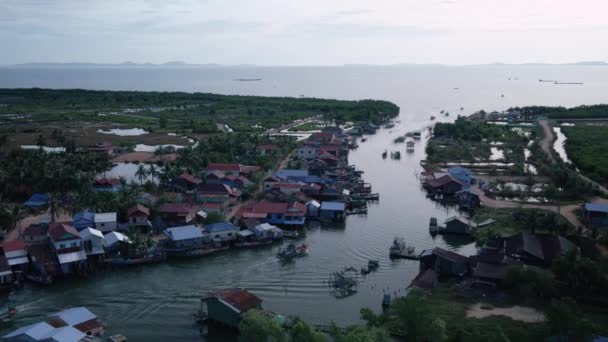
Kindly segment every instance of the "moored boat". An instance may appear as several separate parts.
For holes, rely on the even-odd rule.
[[[431,235],[437,234],[438,230],[438,226],[437,219],[436,217],[431,217],[430,220],[429,227],[429,231]]]
[[[289,244],[286,248],[282,248],[278,251],[277,256],[280,260],[285,261],[291,260],[297,257],[301,257],[307,254],[308,254],[308,247],[305,243],[299,246],[294,245],[296,244]]]
[[[403,238],[395,237],[393,243],[389,249],[389,256],[392,258],[398,258],[415,259],[415,260],[419,259],[415,252],[415,247],[407,244]]]
[[[294,230],[284,230],[283,233],[283,237],[289,239],[296,239],[300,237],[300,233],[298,231]]]

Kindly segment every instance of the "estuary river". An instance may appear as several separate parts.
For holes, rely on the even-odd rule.
[[[388,248],[395,236],[402,236],[419,250],[439,246],[465,254],[475,253],[474,246],[468,242],[428,236],[428,219],[435,215],[440,221],[458,212],[437,205],[426,198],[417,176],[420,160],[424,158],[424,140],[417,143],[414,154],[405,154],[405,146],[391,143],[398,134],[431,126],[430,116],[435,115],[440,120],[453,120],[458,113],[468,114],[480,109],[500,110],[517,105],[575,105],[608,102],[608,67],[538,67],[524,66],[462,67],[404,67],[250,68],[184,69],[0,69],[0,87],[40,87],[106,89],[203,91],[230,94],[305,96],[351,99],[375,98],[392,101],[401,107],[399,122],[393,129],[382,129],[350,154],[350,162],[365,172],[363,176],[381,196],[380,202],[370,204],[368,216],[350,216],[343,227],[310,227],[303,241],[310,245],[310,255],[289,264],[280,264],[274,256],[279,245],[253,250],[235,250],[204,258],[188,260],[171,260],[166,263],[95,275],[87,279],[71,280],[47,288],[27,287],[10,297],[20,311],[18,319],[2,331],[45,318],[45,314],[61,307],[85,305],[108,323],[108,334],[123,333],[132,341],[182,341],[203,340],[190,315],[198,308],[199,298],[207,292],[224,287],[244,287],[264,299],[264,308],[321,323],[333,321],[343,325],[357,322],[361,306],[379,310],[383,292],[401,295],[419,269],[416,261],[389,261]],[[330,273],[346,266],[362,267],[369,259],[380,259],[380,270],[360,279],[358,293],[348,298],[336,299],[330,294],[326,282]],[[584,81],[583,86],[562,86],[537,82],[539,78]],[[381,159],[384,149],[402,151],[402,160]],[[261,82],[234,82],[235,78],[262,78]],[[450,117],[439,116],[440,109],[450,111]]]

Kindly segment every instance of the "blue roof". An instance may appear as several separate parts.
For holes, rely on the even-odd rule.
[[[309,176],[309,174],[308,170],[300,169],[284,169],[275,173],[274,176],[284,179],[293,178],[304,178]]]
[[[322,202],[321,206],[321,210],[340,211],[344,211],[345,209],[345,203],[339,202]]]
[[[467,169],[460,166],[454,166],[449,168],[448,169],[448,173],[453,174],[458,174],[471,175],[471,171]]]
[[[584,206],[585,210],[588,211],[601,212],[608,213],[608,204],[590,203],[586,203]]]
[[[232,230],[239,230],[239,228],[232,224],[227,222],[219,222],[221,223],[217,223],[206,225],[205,224],[204,230],[209,233],[214,233]]]
[[[33,193],[31,197],[24,204],[24,206],[32,207],[36,207],[43,206],[47,204],[48,204],[49,198],[48,193]]]
[[[75,222],[80,220],[83,219],[90,221],[94,221],[95,215],[95,213],[91,212],[82,211],[75,214],[72,221]]]
[[[302,182],[307,183],[324,183],[328,182],[324,179],[318,176],[312,175],[305,177],[304,181]]]

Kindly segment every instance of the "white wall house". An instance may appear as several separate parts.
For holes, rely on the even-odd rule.
[[[95,228],[100,231],[104,233],[114,231],[116,231],[117,227],[117,215],[114,211],[114,213],[96,213],[94,218]]]

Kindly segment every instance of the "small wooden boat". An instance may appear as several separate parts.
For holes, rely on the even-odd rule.
[[[377,260],[368,260],[368,269],[371,270],[377,270],[379,267],[379,261]]]
[[[277,256],[280,260],[285,261],[291,260],[295,258],[304,256],[308,254],[308,247],[305,243],[299,246],[294,245],[296,244],[289,244],[286,248],[282,248],[278,251]]]
[[[387,155],[388,153],[386,149],[382,154],[382,158],[385,159],[387,158]]]
[[[365,137],[364,136],[361,140],[362,143],[367,141],[367,138]]]
[[[391,153],[391,158],[397,160],[401,159],[401,155],[400,151],[394,151],[392,152]]]
[[[431,116],[430,119],[431,121],[436,119],[436,117],[435,116]]]
[[[421,138],[421,131],[414,131],[413,134],[413,138],[416,140],[420,140]]]
[[[431,217],[430,220],[429,226],[429,230],[430,234],[434,235],[437,234],[438,230],[437,218],[435,217]]]
[[[354,208],[346,211],[346,215],[363,215],[367,214],[367,208],[365,207],[357,207],[359,208]]]
[[[154,254],[148,255],[142,257],[128,258],[112,258],[107,260],[108,263],[115,266],[129,266],[136,265],[149,264],[161,262],[166,259],[166,255],[163,253]]]

